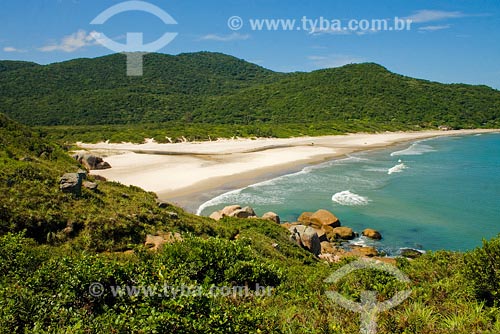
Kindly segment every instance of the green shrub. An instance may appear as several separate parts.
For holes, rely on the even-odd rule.
[[[466,260],[464,270],[465,276],[471,281],[477,296],[480,300],[484,300],[489,304],[498,304],[500,296],[500,236],[499,236],[489,241],[483,240],[483,246],[475,249],[475,250],[466,254]]]

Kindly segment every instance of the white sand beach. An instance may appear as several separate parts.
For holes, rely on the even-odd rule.
[[[163,200],[172,202],[185,207],[203,193],[212,193],[218,189],[227,189],[245,186],[262,180],[273,175],[277,175],[300,169],[305,165],[318,163],[358,151],[376,149],[408,141],[441,136],[459,135],[497,131],[499,130],[459,130],[449,131],[390,132],[375,134],[364,133],[334,136],[275,139],[264,138],[252,140],[250,139],[220,140],[208,142],[195,142],[159,144],[149,140],[143,144],[122,143],[118,144],[103,143],[93,144],[77,143],[82,149],[101,156],[113,167],[107,170],[92,171],[92,174],[98,174],[112,181],[116,181],[126,185],[134,185],[156,193]]]

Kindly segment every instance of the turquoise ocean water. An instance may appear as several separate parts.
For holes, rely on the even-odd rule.
[[[285,221],[295,221],[302,211],[315,211],[321,208],[330,210],[340,218],[343,226],[348,226],[360,233],[365,227],[379,230],[383,236],[382,241],[370,241],[362,237],[351,242],[361,244],[369,244],[396,256],[400,249],[407,247],[428,250],[468,250],[480,245],[483,238],[489,239],[500,233],[500,133],[454,137],[443,137],[410,143],[387,149],[356,154],[345,158],[305,168],[300,172],[283,176],[221,195],[203,204],[199,209],[199,213],[206,215],[227,205],[236,204],[253,206],[258,215],[273,210]]]

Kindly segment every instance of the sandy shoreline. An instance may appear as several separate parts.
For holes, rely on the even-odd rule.
[[[103,157],[113,168],[106,170],[91,172],[123,184],[138,186],[148,191],[156,192],[160,199],[176,204],[192,212],[202,203],[224,192],[302,169],[305,166],[338,158],[357,151],[377,149],[404,142],[441,136],[460,135],[494,132],[499,130],[458,130],[452,131],[397,132],[374,134],[355,134],[336,136],[290,138],[284,139],[255,139],[220,140],[209,142],[158,144],[150,141],[144,144],[133,144],[129,143],[115,144],[102,143],[94,144],[77,143],[81,148]]]

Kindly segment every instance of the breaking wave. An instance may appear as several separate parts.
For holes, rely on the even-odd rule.
[[[341,205],[349,206],[353,206],[368,205],[370,201],[368,198],[359,195],[351,192],[348,190],[346,191],[338,192],[332,196],[332,201],[333,201]]]
[[[425,153],[431,152],[435,152],[436,151],[433,147],[429,145],[423,144],[420,142],[416,142],[407,148],[403,150],[393,152],[389,155],[394,156],[404,156],[421,155]]]
[[[403,171],[403,170],[407,168],[407,166],[403,163],[399,163],[401,164],[396,165],[388,170],[387,174],[390,175],[394,173],[399,173]]]

